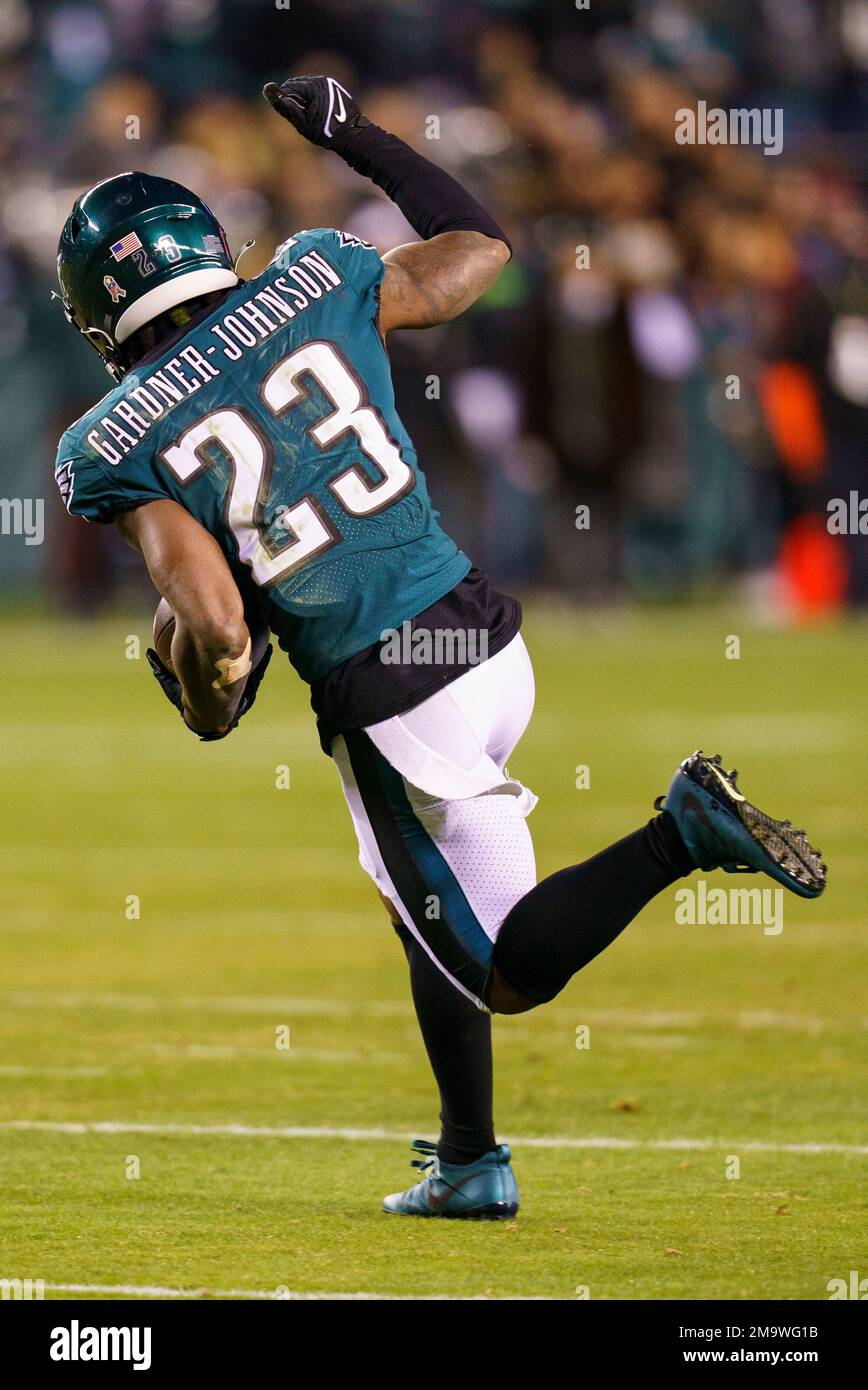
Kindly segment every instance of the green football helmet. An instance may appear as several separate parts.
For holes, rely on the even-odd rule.
[[[190,190],[165,178],[129,171],[101,182],[77,199],[61,233],[57,262],[62,302],[66,317],[98,351],[114,380],[121,380],[125,370],[119,347],[147,322],[188,300],[238,283],[224,230],[208,207]]]

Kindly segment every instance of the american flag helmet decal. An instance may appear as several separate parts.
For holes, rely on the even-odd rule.
[[[112,255],[116,261],[120,261],[134,251],[142,248],[142,243],[137,233],[133,231],[111,245],[110,250]]]

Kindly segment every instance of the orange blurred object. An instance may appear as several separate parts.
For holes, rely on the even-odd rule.
[[[839,539],[828,532],[824,517],[816,515],[802,515],[792,522],[783,535],[779,556],[779,571],[784,590],[796,616],[806,619],[828,616],[840,610],[845,600],[848,574],[846,553]]]
[[[770,364],[761,374],[759,381],[759,396],[768,428],[781,459],[789,472],[802,478],[818,476],[826,455],[826,441],[815,387],[809,373],[797,363],[785,361]]]

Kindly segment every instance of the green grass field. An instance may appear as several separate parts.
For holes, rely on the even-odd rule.
[[[320,753],[305,688],[276,660],[254,713],[226,743],[202,747],[182,731],[140,659],[126,659],[125,639],[147,633],[148,614],[121,614],[92,626],[22,618],[0,622],[4,669],[0,1115],[0,1277],[44,1279],[47,1297],[125,1297],[150,1288],[208,1297],[297,1293],[574,1298],[580,1285],[594,1298],[825,1299],[830,1278],[868,1275],[866,1200],[866,889],[864,866],[868,684],[864,624],[790,633],[754,630],[725,610],[607,617],[529,605],[524,632],[537,666],[537,715],[510,768],[541,796],[532,821],[541,875],[585,856],[643,821],[679,759],[698,745],[735,763],[749,797],[807,827],[830,863],[830,888],[817,904],[786,896],[783,932],[771,937],[758,926],[676,926],[673,893],[664,894],[547,1009],[495,1023],[499,1133],[512,1141],[523,1206],[515,1223],[413,1222],[381,1214],[380,1197],[412,1181],[407,1137],[436,1135],[436,1099],[409,1004],[404,956],[361,869],[334,768]],[[741,636],[741,660],[724,659],[725,637]],[[576,765],[590,765],[590,789],[574,788]],[[275,788],[277,765],[289,765],[290,789]],[[281,1025],[292,1030],[289,1050],[274,1045]],[[579,1026],[590,1027],[590,1048],[576,1049]]]

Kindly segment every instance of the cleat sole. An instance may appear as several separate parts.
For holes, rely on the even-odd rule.
[[[826,868],[819,851],[812,846],[803,830],[796,830],[786,822],[777,821],[746,801],[738,807],[742,822],[754,840],[780,869],[796,882],[813,894],[818,895],[826,887]]]
[[[698,750],[680,765],[680,773],[711,799],[711,807],[705,811],[696,797],[685,791],[677,776],[670,791],[677,787],[681,810],[690,809],[700,828],[699,842],[692,846],[686,841],[699,868],[721,867],[727,873],[764,872],[801,897],[817,898],[827,886],[827,868],[820,851],[812,846],[803,829],[794,827],[789,820],[777,820],[750,803],[737,786],[735,770],[725,771],[719,754],[708,756]],[[740,825],[751,843],[750,853],[746,843],[741,844],[738,857],[725,858],[715,845],[715,837],[720,843],[720,834],[708,816],[716,814],[715,806]],[[659,809],[667,804],[667,798],[658,798],[654,808]]]

